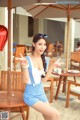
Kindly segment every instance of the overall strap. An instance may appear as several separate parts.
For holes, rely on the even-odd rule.
[[[28,66],[29,74],[31,82],[32,85],[35,86],[35,83],[34,78],[32,72],[32,67],[31,62],[29,56],[26,56],[27,61],[28,59],[29,68]]]

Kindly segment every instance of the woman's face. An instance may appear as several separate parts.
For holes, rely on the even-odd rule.
[[[38,42],[34,43],[33,44],[34,48],[35,46],[35,52],[36,52],[40,55],[42,55],[46,49],[47,45],[46,47],[46,41],[45,40],[41,38]]]

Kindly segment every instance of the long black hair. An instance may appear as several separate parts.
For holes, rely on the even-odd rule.
[[[46,42],[46,46],[47,44],[47,35],[45,34],[41,34],[40,33],[36,34],[33,38],[33,43],[34,43],[38,42],[41,38],[45,40]],[[46,64],[45,55],[46,49],[45,51],[41,56],[43,63],[44,70],[46,73]],[[32,45],[32,51],[36,50],[35,49],[34,45],[33,47]]]

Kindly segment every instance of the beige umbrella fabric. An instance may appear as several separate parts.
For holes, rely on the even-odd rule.
[[[36,3],[55,3],[57,1],[55,0],[11,0],[12,2],[12,7],[22,7],[22,6]],[[0,7],[8,7],[8,0],[0,0]]]
[[[23,8],[27,10],[26,11],[30,13],[34,18],[62,18],[60,17],[65,18],[66,16],[67,20],[67,36],[66,41],[67,39],[66,48],[66,72],[68,69],[68,56],[69,46],[70,32],[70,18],[76,18],[80,17],[80,4],[75,3],[77,4],[64,4],[64,1],[63,4],[56,4],[44,3],[40,3],[27,6],[28,7],[24,6]]]
[[[43,3],[42,4],[40,3],[37,4],[29,5],[26,7],[27,6],[22,7],[28,11],[26,12],[29,12],[33,17],[40,18],[60,18],[58,17],[62,18],[60,17],[66,17],[67,15],[68,13],[72,19],[73,18],[75,17],[76,18],[80,17],[80,4],[75,5],[73,4],[65,4],[67,5],[63,4],[65,5],[61,4],[57,4]]]

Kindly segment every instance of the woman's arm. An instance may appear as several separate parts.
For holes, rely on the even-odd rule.
[[[59,63],[58,64],[59,61],[58,59],[58,62],[57,61],[56,63],[53,59],[51,60],[50,60],[47,72],[44,78],[42,78],[42,82],[46,82],[49,78],[51,74],[51,73],[53,70],[55,68],[60,66]]]
[[[20,61],[21,67],[21,69],[23,73],[23,79],[24,83],[28,83],[29,78],[29,74],[28,69],[29,65],[28,62],[25,57],[24,57],[20,54],[21,57],[20,58],[16,58]]]
[[[29,79],[29,76],[28,67],[24,66],[26,67],[24,69],[22,65],[23,78],[24,83],[28,83]]]

